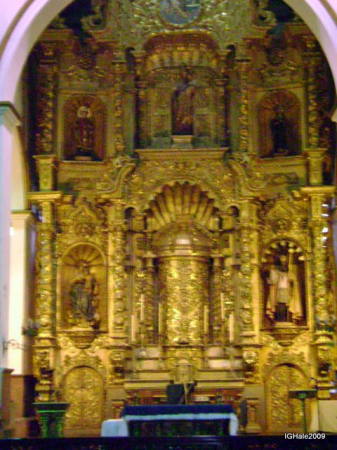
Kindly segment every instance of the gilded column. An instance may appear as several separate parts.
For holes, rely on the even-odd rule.
[[[38,61],[37,96],[36,129],[35,153],[40,154],[44,154],[53,153],[55,140],[55,114],[57,94],[56,91],[58,79],[57,60],[57,49],[55,43],[44,43],[39,45],[37,51],[39,62]]]
[[[125,77],[126,71],[126,64],[124,60],[120,59],[121,60],[113,61],[114,79],[114,120],[113,124],[114,128],[114,140],[115,152],[119,154],[124,152],[126,147],[125,143],[124,128],[123,121],[124,123],[123,99],[124,95],[123,88],[123,81]]]
[[[249,143],[248,139],[249,133],[249,112],[248,108],[249,96],[248,79],[251,63],[249,58],[241,57],[243,58],[238,58],[236,62],[237,64],[240,86],[239,111],[239,115],[238,119],[239,125],[239,151],[244,153],[248,152],[249,148]]]
[[[126,227],[124,217],[124,205],[122,201],[116,200],[110,207],[109,214],[108,214],[111,248],[109,258],[110,256],[111,272],[112,276],[110,288],[113,294],[112,302],[113,318],[112,328],[113,336],[116,338],[124,340],[127,338],[127,314],[128,308],[126,290],[126,273],[125,269],[126,257]]]
[[[224,317],[224,305],[222,304],[224,301],[224,296],[222,290],[222,261],[221,257],[213,257],[213,281],[212,285],[211,322],[211,335],[213,342],[218,343],[223,342],[223,337],[221,332],[223,327]]]
[[[254,335],[253,311],[252,288],[252,278],[253,274],[252,257],[253,253],[252,242],[252,233],[255,229],[251,226],[254,219],[254,206],[248,198],[241,203],[241,256],[240,285],[239,289],[240,295],[240,308],[241,328],[242,344],[246,341],[250,342]]]
[[[138,134],[139,146],[142,148],[146,148],[148,144],[148,131],[147,108],[147,82],[143,78],[143,61],[145,53],[141,51],[133,52],[136,60],[136,85],[137,97],[136,101],[138,116],[137,130]]]
[[[55,347],[56,289],[55,257],[54,252],[55,232],[54,202],[62,195],[57,192],[50,193],[31,193],[30,198],[40,206],[41,221],[37,223],[37,243],[36,266],[35,311],[36,320],[39,324],[38,335],[35,339],[33,360],[34,374],[38,380],[38,384],[36,388],[40,401],[49,401],[52,397],[53,391],[54,351]]]
[[[308,39],[306,42],[306,60],[307,82],[307,103],[308,107],[307,112],[307,119],[308,123],[307,136],[308,147],[317,148],[319,145],[320,119],[319,108],[319,104],[317,80],[317,75],[320,70],[321,58],[318,52],[316,39]]]
[[[330,311],[329,299],[330,289],[328,276],[329,270],[329,258],[327,246],[324,242],[324,235],[323,231],[329,227],[329,217],[323,205],[327,203],[334,194],[335,187],[308,187],[302,188],[302,192],[306,193],[310,199],[310,214],[311,218],[310,222],[312,246],[313,300],[313,309],[315,336],[315,342],[317,361],[317,384],[320,390],[319,395],[322,398],[328,398],[330,386],[329,373],[329,367],[331,363],[331,346],[333,345],[332,334],[330,327],[332,310]]]
[[[225,93],[225,79],[216,79],[215,82],[216,87],[217,107],[217,123],[216,138],[217,142],[221,145],[225,145],[228,139],[227,120],[226,102]]]
[[[246,383],[256,383],[259,375],[258,369],[259,357],[257,338],[256,334],[260,308],[258,300],[259,296],[259,274],[257,261],[258,257],[257,207],[253,199],[244,199],[241,204],[241,264],[239,276],[240,282],[239,290],[240,306],[238,311],[241,322],[241,343],[243,351],[244,372]]]
[[[145,257],[145,283],[144,288],[145,316],[144,320],[145,330],[145,342],[151,344],[155,342],[155,335],[154,333],[155,329],[155,325],[157,321],[156,314],[156,309],[154,303],[154,270],[155,272],[153,257]],[[158,318],[158,311],[157,316]]]

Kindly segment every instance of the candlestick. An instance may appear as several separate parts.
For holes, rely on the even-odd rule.
[[[204,332],[206,336],[208,334],[209,318],[209,309],[208,305],[204,305]]]
[[[144,294],[141,294],[140,301],[140,321],[143,322],[144,320],[145,314],[145,310],[144,306],[145,308],[144,298]]]
[[[158,307],[158,334],[161,335],[162,335],[163,328],[162,319],[162,306],[161,302],[159,302]]]
[[[221,292],[220,300],[221,306],[221,320],[224,321],[225,319],[225,315],[224,298],[224,294],[225,293]]]
[[[136,342],[136,336],[137,328],[136,315],[134,312],[131,316],[131,342],[134,343]]]
[[[229,316],[228,323],[228,330],[229,342],[232,343],[233,343],[234,339],[234,314],[232,311]]]

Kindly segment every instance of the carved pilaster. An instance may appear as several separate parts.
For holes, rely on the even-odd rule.
[[[126,253],[126,233],[124,217],[124,208],[123,203],[117,200],[110,208],[109,215],[108,214],[111,249],[110,257],[111,259],[111,267],[112,281],[111,286],[113,290],[113,322],[112,327],[114,336],[120,338],[126,339],[127,325],[126,270],[125,272]]]
[[[217,129],[216,133],[217,141],[220,145],[225,145],[228,139],[227,118],[228,116],[226,100],[225,91],[226,80],[222,79],[218,79],[214,81],[216,86],[217,108]]]
[[[239,105],[240,103],[238,120],[239,122],[239,152],[248,152],[249,148],[249,143],[248,139],[249,133],[249,114],[248,105],[249,99],[248,78],[251,65],[250,64],[250,60],[243,57],[237,60],[237,64],[240,86]]]
[[[307,152],[309,164],[309,185],[315,186],[322,185],[323,181],[323,162],[326,150],[321,148],[308,148]]]
[[[213,262],[213,278],[212,301],[211,322],[212,340],[217,343],[222,342],[223,338],[221,331],[223,326],[224,319],[224,307],[221,303],[223,302],[224,298],[222,291],[222,262],[220,257],[214,257]]]
[[[147,343],[154,343],[154,326],[156,321],[155,316],[154,293],[154,270],[153,258],[150,257],[145,259],[145,281],[144,285],[145,311],[144,323],[145,327],[145,339]]]
[[[144,79],[143,74],[143,61],[145,53],[141,51],[137,51],[139,52],[134,52],[136,63],[136,88],[137,94],[136,103],[136,107],[138,115],[137,131],[138,133],[138,145],[142,148],[146,147],[148,143],[147,110],[147,83]]]
[[[324,232],[329,226],[329,217],[323,205],[327,203],[334,193],[334,187],[310,187],[301,189],[310,197],[310,211],[311,217],[310,224],[311,228],[312,252],[313,294],[313,302],[315,330],[315,342],[317,358],[317,380],[318,388],[321,390],[320,397],[329,397],[329,376],[331,361],[331,345],[333,345],[332,336],[330,329],[332,311],[329,302],[329,296],[331,288],[328,277],[329,269],[329,258],[327,246],[325,242],[326,236]]]
[[[50,191],[54,189],[55,161],[55,155],[37,155],[33,157],[36,159],[36,160],[39,177],[39,191]]]
[[[30,199],[35,201],[40,206],[41,220],[37,225],[37,250],[36,259],[35,310],[36,320],[39,324],[38,335],[35,339],[33,361],[34,373],[38,380],[38,384],[36,388],[40,401],[50,401],[53,397],[54,390],[53,385],[54,357],[53,352],[55,347],[56,305],[55,288],[56,276],[54,262],[55,257],[54,252],[55,232],[54,201],[60,198],[61,194],[57,192],[47,194],[39,193],[34,193],[30,194]]]
[[[57,51],[55,43],[45,43],[39,45],[37,51],[39,62],[38,61],[37,94],[36,129],[35,153],[40,154],[48,154],[53,153],[55,140],[55,117],[54,119],[56,104],[56,89],[58,80],[57,59]]]
[[[252,273],[253,275],[252,258],[253,251],[252,244],[252,233],[254,229],[251,224],[255,222],[256,208],[251,202],[251,200],[244,200],[241,205],[241,218],[242,222],[241,231],[241,269],[240,274],[241,278],[239,292],[240,290],[240,313],[242,337],[242,344],[250,342],[254,335],[253,311],[252,294]]]
[[[123,82],[126,72],[126,64],[124,60],[113,61],[113,66],[115,78],[114,79],[114,112],[114,141],[115,151],[118,155],[124,152],[126,147],[125,142],[124,129],[123,124],[124,120],[123,101]]]
[[[307,87],[307,103],[308,107],[307,114],[307,133],[308,133],[307,137],[308,147],[319,147],[320,120],[320,116],[319,109],[320,103],[318,95],[317,76],[320,70],[321,58],[317,48],[317,41],[313,39],[308,39],[306,42],[306,65]]]

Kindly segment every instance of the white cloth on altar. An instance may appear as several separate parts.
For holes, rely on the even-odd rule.
[[[101,436],[103,437],[124,436],[128,436],[128,430],[127,423],[130,421],[136,421],[171,420],[169,421],[176,420],[224,420],[229,419],[229,435],[233,436],[237,435],[238,429],[238,419],[235,413],[212,413],[208,414],[204,413],[193,413],[195,414],[187,413],[185,414],[174,414],[140,415],[126,415],[121,419],[107,420],[102,423]]]

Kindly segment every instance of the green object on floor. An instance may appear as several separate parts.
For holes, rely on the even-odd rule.
[[[56,438],[63,437],[63,431],[64,417],[67,410],[69,406],[69,403],[61,402],[37,402],[33,404],[38,414],[41,431],[41,438]]]

